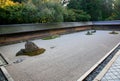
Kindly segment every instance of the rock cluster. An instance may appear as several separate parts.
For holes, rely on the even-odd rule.
[[[25,49],[22,49],[16,53],[16,56],[23,55],[29,55],[29,56],[34,54],[38,52],[40,53],[41,49],[43,52],[43,48],[40,49],[37,45],[32,42],[28,41],[27,41],[25,45]],[[31,53],[33,54],[30,54]]]

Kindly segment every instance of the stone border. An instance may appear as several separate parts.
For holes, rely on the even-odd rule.
[[[10,60],[1,53],[0,54],[0,55],[4,60],[7,64],[6,64],[2,66],[6,66],[13,63],[11,62],[10,61]]]
[[[9,65],[8,61],[9,60],[0,53],[0,55],[2,58],[6,63],[6,64],[0,66],[6,66],[8,63]]]
[[[101,81],[101,80],[105,74],[106,74],[109,69],[119,56],[120,54],[120,50],[119,50],[110,61],[103,69],[96,77],[93,81]]]
[[[1,68],[0,66],[0,68],[4,75],[7,79],[9,81],[14,81],[8,72],[3,65]]]
[[[84,74],[76,81],[82,81],[94,70],[97,66],[101,64],[101,62],[105,60],[112,52],[113,51],[120,45],[120,43],[119,43],[109,52],[101,59],[93,66]]]

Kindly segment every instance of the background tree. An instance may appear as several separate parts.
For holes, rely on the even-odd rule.
[[[68,5],[66,6],[70,9],[73,9],[80,10],[82,6],[81,5],[81,1],[83,0],[70,0]]]
[[[101,9],[101,15],[102,13],[101,17],[102,15],[102,20],[106,20],[106,18],[110,17],[112,15],[113,11],[113,0],[101,0],[101,1],[100,5],[101,3],[100,7],[101,5],[100,11]]]
[[[10,5],[12,4],[8,5],[8,3],[6,6],[6,4],[1,7],[0,8],[0,24],[6,24],[21,23],[43,23],[58,22],[63,22],[64,18],[63,19],[64,15],[64,8],[61,4],[54,2],[56,3],[45,1],[44,2],[41,0],[28,0],[30,1],[19,3],[17,3],[10,1],[11,2],[15,5]]]
[[[120,0],[114,0],[114,11],[113,15],[115,19],[119,20],[120,18]]]
[[[100,15],[99,8],[100,4],[99,3],[100,0],[70,0],[69,5],[68,3],[68,8],[71,9],[82,10],[91,16],[91,20],[98,20],[98,17]],[[97,14],[98,16],[95,15]]]
[[[104,20],[109,20],[120,19],[120,0],[6,0],[0,0],[0,24],[5,24],[22,23],[43,23],[60,22],[75,22],[86,21],[93,20],[91,21]],[[68,6],[64,6],[64,2],[62,5],[61,3],[62,1],[65,2],[67,1]],[[68,1],[69,1],[69,5],[68,2]]]
[[[69,9],[65,9],[64,12],[64,22],[75,22],[76,20],[75,12],[73,10]]]
[[[70,0],[69,5],[68,3],[68,8],[71,9],[82,10],[91,16],[91,19],[89,20],[104,20],[110,16],[111,16],[111,15],[113,11],[113,0]]]

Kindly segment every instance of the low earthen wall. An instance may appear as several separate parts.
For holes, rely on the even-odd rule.
[[[8,34],[0,35],[0,45],[10,44],[18,42],[27,41],[25,40],[30,40],[34,39],[41,38],[53,35],[59,35],[71,33],[76,32],[82,31],[86,30],[91,29],[91,26],[85,26],[81,27],[77,27],[63,28],[58,29],[44,30],[30,32],[16,33],[12,34]]]

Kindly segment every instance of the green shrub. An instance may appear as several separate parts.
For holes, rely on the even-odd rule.
[[[76,22],[85,21],[89,21],[91,17],[89,16],[91,15],[89,15],[85,12],[81,10],[69,9],[71,10],[67,10],[65,14],[64,12],[64,21],[67,22],[72,22],[72,21]]]
[[[90,15],[89,15],[85,12],[81,10],[73,10],[75,13],[76,20],[77,22],[82,21],[86,21],[90,20],[91,16],[90,18]]]
[[[1,22],[0,23],[1,24],[6,24],[21,23],[29,23],[36,22],[36,18],[37,18],[35,14],[36,14],[37,10],[31,6],[32,7],[28,7],[28,5],[24,5],[18,4],[20,5],[7,6],[3,8],[0,8],[0,14],[1,12],[0,17],[0,21],[3,21]]]
[[[69,10],[65,9],[64,16],[64,21],[67,22],[74,22],[76,19],[75,12],[72,11],[74,10]]]
[[[63,13],[64,13],[64,9],[62,5],[58,3],[48,2],[44,2],[44,3],[40,0],[32,0],[27,2],[21,3],[20,3],[17,5],[13,5],[5,6],[4,8],[0,8],[0,24],[7,24],[22,23],[42,23],[57,22],[63,22],[64,18]]]

